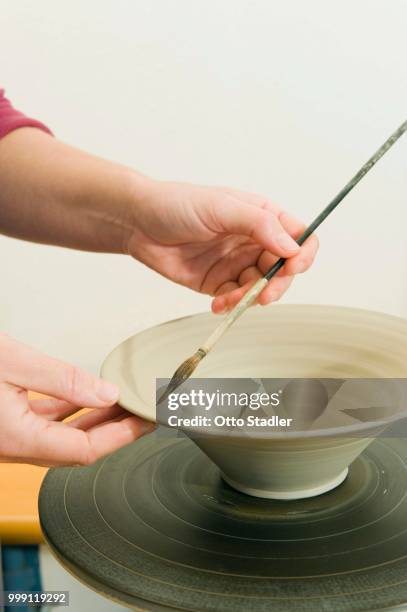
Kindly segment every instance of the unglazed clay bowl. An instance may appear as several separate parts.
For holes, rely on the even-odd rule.
[[[329,379],[334,388],[336,379],[405,379],[407,372],[407,320],[371,311],[332,306],[308,305],[274,305],[268,308],[252,308],[236,323],[200,365],[193,376],[202,378],[269,379]],[[358,418],[358,410],[349,410],[341,390],[333,397],[331,413],[317,409],[311,426],[305,426],[300,417],[301,429],[283,431],[264,428],[248,436],[237,429],[231,434],[207,432],[193,428],[185,432],[218,465],[225,481],[233,487],[249,495],[279,499],[297,499],[321,494],[339,485],[346,477],[349,466],[371,441],[390,424],[406,417],[405,405],[401,402],[383,418]],[[147,420],[156,421],[156,378],[170,378],[178,365],[196,350],[212,331],[219,321],[213,314],[203,313],[172,321],[143,331],[123,342],[108,355],[102,366],[102,376],[120,387],[120,405]],[[301,416],[301,395],[291,389],[296,415]],[[374,399],[369,411],[376,411]],[[325,391],[318,392],[317,396],[323,398]]]

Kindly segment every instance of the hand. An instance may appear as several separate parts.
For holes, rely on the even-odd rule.
[[[200,292],[215,296],[211,306],[214,313],[222,313],[233,307],[255,281],[264,275],[281,256],[289,260],[258,297],[257,303],[265,305],[280,298],[290,285],[294,275],[308,269],[314,260],[318,247],[317,236],[311,236],[300,249],[294,239],[299,237],[305,228],[303,224],[261,196],[232,189],[204,187],[178,183],[163,183],[151,182],[151,187],[145,191],[145,196],[134,209],[134,227],[127,245],[127,250],[131,255],[169,279]]]
[[[73,148],[35,129],[21,127],[0,140],[0,231],[9,235],[38,242],[94,251],[130,254],[169,279],[200,292],[215,296],[212,305],[213,312],[219,313],[234,306],[250,286],[271,267],[279,256],[290,259],[258,297],[258,303],[265,304],[278,299],[289,286],[294,275],[307,269],[314,259],[318,246],[317,238],[312,235],[300,249],[289,237],[298,238],[305,226],[260,195],[235,190],[155,181],[133,170],[98,158]]]
[[[154,425],[130,414],[115,404],[119,393],[116,387],[77,368],[47,356],[0,333],[0,461],[22,462],[48,466],[89,464],[134,440],[153,429]],[[53,396],[54,399],[28,399],[27,388]],[[61,422],[84,406],[95,409],[65,423]]]

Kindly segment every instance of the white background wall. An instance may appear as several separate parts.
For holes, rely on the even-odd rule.
[[[402,0],[346,0],[326,2],[322,0],[166,0],[8,1],[0,0],[0,81],[17,107],[47,123],[60,138],[99,155],[126,163],[156,177],[235,186],[264,193],[306,220],[310,220],[407,115],[406,42],[407,3]],[[209,299],[169,283],[139,264],[120,256],[87,254],[0,238],[0,326],[7,332],[42,349],[95,371],[110,348],[137,330],[166,319],[209,308]],[[322,247],[314,269],[295,283],[285,301],[349,304],[407,316],[407,136],[371,173],[319,232]]]
[[[0,81],[17,107],[45,121],[61,139],[97,154],[129,164],[155,177],[234,186],[265,193],[307,221],[312,219],[407,114],[406,43],[407,3],[403,0],[332,0],[85,0],[0,1]],[[119,256],[87,254],[0,238],[0,329],[60,357],[96,371],[105,354],[122,339],[145,326],[210,307],[208,298],[169,283],[131,260]],[[344,203],[320,231],[321,251],[313,270],[296,282],[285,301],[335,303],[376,309],[407,316],[407,140],[406,136]],[[42,558],[45,588],[69,588],[76,611],[120,609],[80,586],[57,566],[44,548]]]

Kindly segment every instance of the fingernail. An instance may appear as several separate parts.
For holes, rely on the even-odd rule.
[[[299,246],[292,237],[285,233],[280,233],[276,238],[276,240],[281,247],[285,250],[290,251],[297,251],[299,248]]]
[[[225,313],[227,309],[224,298],[220,299],[218,299],[214,301],[214,303],[216,306],[216,310],[214,310],[214,314],[218,314],[217,315]],[[220,310],[219,308],[220,306]]]
[[[96,392],[98,397],[101,401],[108,402],[112,402],[116,401],[119,397],[119,390],[117,386],[107,381],[100,379],[97,384]]]
[[[156,423],[151,422],[147,421],[144,421],[141,426],[141,435],[144,435],[153,432],[156,428]]]

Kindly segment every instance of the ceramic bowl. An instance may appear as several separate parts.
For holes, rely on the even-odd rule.
[[[371,311],[332,306],[310,305],[274,305],[268,308],[253,308],[238,321],[200,365],[194,376],[203,378],[310,379],[352,379],[405,378],[407,373],[407,320]],[[321,494],[339,485],[346,477],[349,466],[363,450],[389,423],[405,417],[404,406],[399,406],[385,419],[361,419],[354,416],[351,410],[343,410],[339,391],[335,397],[335,410],[328,415],[322,414],[312,421],[312,426],[289,431],[259,431],[250,436],[240,434],[238,430],[231,435],[204,433],[193,429],[186,432],[197,445],[217,464],[225,481],[233,487],[249,495],[279,499],[297,499]],[[197,349],[220,320],[209,312],[168,322],[141,332],[123,342],[111,352],[103,363],[101,375],[120,387],[120,405],[147,420],[156,421],[156,378],[170,378],[177,366]],[[301,414],[301,396],[296,411]]]

